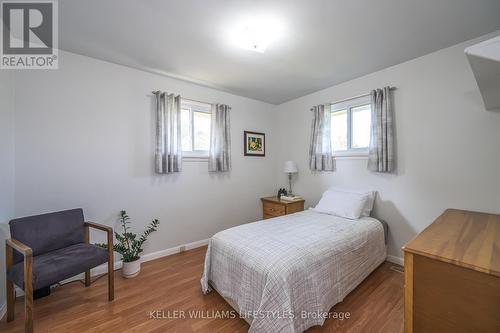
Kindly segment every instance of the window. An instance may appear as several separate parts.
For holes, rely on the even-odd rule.
[[[183,99],[181,102],[181,131],[182,149],[184,157],[208,157],[210,140],[211,122],[211,105],[209,104]]]
[[[371,116],[371,109],[370,96],[365,96],[332,105],[331,122],[332,131],[331,132],[332,147],[335,155],[348,155],[367,154],[370,138]]]

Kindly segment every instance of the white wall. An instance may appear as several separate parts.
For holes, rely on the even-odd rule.
[[[14,215],[14,118],[13,97],[12,72],[6,71],[0,72],[0,263],[0,298],[0,314],[2,311],[2,300],[5,299],[5,266],[4,268],[5,248],[4,244],[8,233],[8,228],[6,224]]]
[[[307,199],[306,205],[315,205],[324,190],[333,185],[349,188],[376,189],[378,193],[374,214],[390,223],[389,255],[402,257],[401,247],[429,224],[445,209],[449,207],[500,213],[500,112],[490,112],[485,110],[473,76],[463,51],[476,40],[451,47],[425,56],[291,101],[278,107],[278,148],[278,166],[288,159],[296,160],[301,170],[295,182],[295,190]],[[309,110],[312,105],[339,100],[365,93],[374,88],[388,85],[398,87],[394,94],[398,170],[394,175],[376,174],[366,170],[367,159],[337,160],[336,172],[313,174],[308,170],[308,149],[312,116]],[[281,183],[286,184],[285,176],[280,172]]]
[[[145,248],[145,253],[152,252],[207,238],[225,228],[259,219],[261,215],[259,198],[274,192],[273,156],[274,156],[273,105],[237,96],[173,79],[61,51],[58,71],[21,71],[15,75],[16,134],[16,194],[15,215],[21,216],[82,206],[87,219],[117,227],[116,218],[120,209],[126,209],[131,217],[134,229],[141,231],[152,218],[160,218],[160,230],[152,235]],[[184,162],[182,173],[171,175],[156,175],[153,171],[154,133],[154,98],[150,91],[158,89],[179,93],[185,97],[203,101],[225,103],[231,106],[232,161],[234,170],[227,174],[208,174],[206,162]],[[243,130],[255,130],[267,134],[267,158],[243,157]]]
[[[1,73],[0,170],[1,193],[0,222],[19,216],[77,207],[84,207],[87,219],[117,227],[116,217],[119,210],[127,209],[138,231],[155,216],[161,220],[160,230],[152,235],[144,251],[148,253],[207,238],[222,229],[259,219],[261,215],[260,197],[275,192],[277,187],[286,185],[285,175],[281,171],[284,160],[298,161],[300,172],[294,183],[294,189],[305,197],[308,205],[315,204],[324,190],[330,186],[377,189],[379,193],[374,214],[390,224],[389,254],[400,258],[400,247],[428,224],[448,206],[500,213],[500,113],[486,112],[463,50],[471,41],[312,94],[278,106],[271,105],[181,81],[61,51],[59,71],[20,71],[11,76]],[[397,173],[392,175],[373,174],[366,170],[366,160],[338,160],[336,173],[311,174],[307,166],[312,105],[358,95],[386,85],[398,87],[394,94],[398,163]],[[182,174],[156,176],[153,171],[154,123],[154,100],[151,91],[155,89],[168,90],[196,100],[226,103],[232,106],[232,135],[233,171],[227,175],[208,174],[206,162],[185,162]],[[243,130],[266,132],[267,157],[243,157]],[[1,271],[0,306],[4,298]],[[13,115],[15,105],[15,136]]]
[[[5,223],[12,217],[14,210],[14,118],[13,97],[12,72],[4,71],[0,76],[0,154],[1,158],[0,169],[0,187],[3,191],[0,191],[0,223]]]

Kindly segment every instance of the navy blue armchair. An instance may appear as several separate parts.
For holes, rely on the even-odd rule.
[[[11,237],[6,242],[7,292],[7,321],[12,321],[14,317],[14,283],[25,291],[25,332],[33,332],[33,290],[48,287],[63,280],[85,272],[85,286],[90,286],[90,269],[102,264],[108,261],[108,298],[111,302],[114,298],[113,249],[113,230],[109,227],[85,221],[82,208],[14,219],[9,222]],[[108,250],[89,244],[89,231],[91,227],[107,232]]]

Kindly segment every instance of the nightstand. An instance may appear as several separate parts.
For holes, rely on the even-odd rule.
[[[305,200],[290,201],[280,200],[276,197],[266,197],[261,199],[263,207],[263,219],[267,219],[294,213],[299,212],[304,210],[304,204]]]

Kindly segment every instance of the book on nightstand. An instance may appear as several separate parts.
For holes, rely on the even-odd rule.
[[[302,200],[304,199],[300,196],[296,195],[293,195],[289,196],[291,195],[284,196],[286,195],[282,195],[280,198],[281,200],[288,201],[297,201]]]

